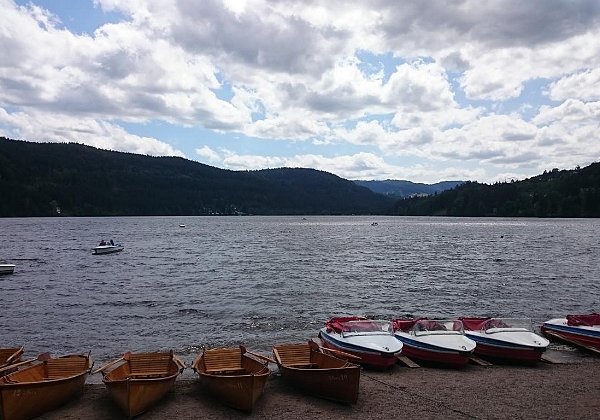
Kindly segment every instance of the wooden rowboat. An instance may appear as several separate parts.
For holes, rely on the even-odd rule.
[[[197,357],[192,366],[208,389],[210,393],[217,397],[227,405],[240,410],[251,412],[255,403],[262,394],[266,382],[270,374],[268,363],[259,361],[249,356],[243,346],[237,348],[218,348],[207,350]]]
[[[82,391],[87,375],[91,371],[92,362],[89,355],[74,355],[52,358],[47,353],[39,356],[37,360],[32,360],[20,363],[29,365],[0,378],[0,417],[4,420],[25,419],[35,417],[45,412],[56,408],[64,404],[76,394]]]
[[[177,377],[185,367],[185,363],[171,352],[125,353],[122,357],[113,361],[98,369],[94,373],[103,372],[103,381],[115,402],[125,414],[130,418],[145,412],[166,395],[172,388]]]
[[[10,370],[4,368],[14,364],[21,361],[21,357],[24,351],[23,347],[18,348],[0,348],[0,375],[2,375],[10,373]]]
[[[306,343],[302,344],[281,344],[273,347],[273,354],[283,378],[295,387],[306,393],[319,397],[343,403],[355,403],[358,397],[360,374],[360,367],[347,361],[319,351],[314,344]]]

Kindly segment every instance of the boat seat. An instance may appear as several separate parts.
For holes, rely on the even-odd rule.
[[[169,372],[172,358],[172,354],[166,352],[162,353],[153,353],[132,353],[129,357],[129,364],[131,375],[141,375],[145,376],[154,375],[163,375]]]
[[[139,373],[132,373],[126,376],[129,378],[132,379],[143,379],[160,378],[165,376],[166,372],[156,373],[141,372]]]
[[[285,363],[283,364],[287,367],[298,368],[316,368],[317,366],[317,364],[313,363]]]
[[[220,369],[216,370],[212,369],[208,369],[207,368],[206,373],[211,374],[221,374],[225,375],[230,374],[242,374],[246,372],[247,371],[243,368],[226,368],[224,369]]]
[[[64,358],[49,359],[45,362],[46,366],[46,377],[49,379],[58,379],[78,375],[84,372],[88,369],[88,360],[83,357],[68,357]]]
[[[278,354],[282,364],[287,366],[298,365],[311,365],[311,355],[310,346],[302,344],[300,345],[281,345],[276,347],[277,354]]]
[[[204,350],[204,361],[207,373],[227,372],[244,371],[244,370],[241,364],[241,358],[242,354],[240,348],[222,348],[218,349]]]

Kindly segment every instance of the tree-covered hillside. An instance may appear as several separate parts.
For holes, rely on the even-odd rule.
[[[0,217],[69,215],[74,216],[123,215],[199,215],[222,214],[380,214],[389,211],[393,201],[349,181],[328,173],[307,169],[284,169],[257,171],[232,171],[220,169],[184,159],[171,157],[154,157],[108,151],[73,143],[36,143],[0,138]]]
[[[587,167],[570,170],[552,170],[541,175],[517,182],[499,183],[492,185],[470,182],[431,197],[405,199],[397,202],[393,214],[400,215],[427,215],[472,216],[531,217],[600,217],[600,163],[595,163]]]

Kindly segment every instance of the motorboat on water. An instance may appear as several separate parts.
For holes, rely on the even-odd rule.
[[[11,274],[14,272],[15,266],[14,264],[0,264],[0,275],[5,274]]]
[[[560,340],[591,351],[600,354],[600,313],[590,313],[592,314],[568,315],[565,318],[558,318],[549,320],[543,323],[541,327],[541,331],[546,337]]]
[[[540,361],[542,355],[549,345],[549,341],[533,332],[531,320],[527,319],[496,318],[486,317],[462,317],[458,319],[463,323],[466,336],[477,343],[473,354],[489,359],[502,362],[534,364]]]
[[[446,320],[422,318],[400,318],[392,321],[394,336],[403,343],[402,355],[416,361],[451,367],[462,367],[467,364],[476,347],[476,342],[465,335],[463,324],[460,320]]]
[[[362,317],[351,316],[347,317],[335,317],[326,322],[324,327],[318,333],[323,343],[323,347],[339,351],[336,356],[368,367],[382,369],[389,368],[397,362],[397,356],[402,350],[402,342],[394,338],[391,321],[369,319]],[[350,357],[345,357],[342,353],[348,353]]]
[[[116,244],[111,240],[107,242],[107,241],[102,240],[99,245],[93,248],[92,249],[93,254],[97,255],[104,254],[108,254],[118,252],[123,250],[124,248],[125,247],[120,244]]]

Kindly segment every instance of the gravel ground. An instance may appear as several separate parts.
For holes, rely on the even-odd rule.
[[[343,405],[300,394],[287,386],[283,379],[274,371],[253,413],[248,415],[221,405],[205,392],[202,386],[188,374],[186,379],[178,380],[172,392],[150,411],[139,417],[145,419],[214,419],[230,418],[291,419],[330,419],[335,418],[388,419],[597,419],[600,414],[600,357],[579,357],[554,351],[553,358],[562,363],[541,363],[534,367],[496,365],[485,367],[472,364],[461,370],[420,367],[412,368],[396,365],[391,370],[382,372],[362,370],[359,399],[356,405]],[[103,384],[87,384],[83,393],[63,407],[40,417],[44,419],[117,419],[123,417],[111,400]]]

